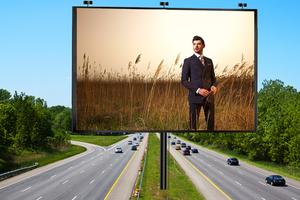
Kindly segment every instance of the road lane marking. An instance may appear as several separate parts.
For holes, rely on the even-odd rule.
[[[237,181],[235,181],[235,183],[241,186],[243,185]]]
[[[77,197],[77,195],[73,197],[72,200],[75,200]]]
[[[81,170],[80,173],[81,174],[85,172],[85,170]]]
[[[223,175],[225,174],[223,172],[218,170],[219,173]]]
[[[40,197],[35,200],[39,200],[43,198],[41,195]]]
[[[296,200],[298,200],[294,197],[291,197],[291,199]]]
[[[89,184],[92,184],[93,183],[95,179],[92,180],[92,182],[91,180]]]
[[[267,200],[265,198],[261,197],[261,200]]]
[[[136,155],[137,151],[135,152],[134,153],[131,158],[127,163],[125,167],[124,167],[122,171],[118,177],[115,181],[110,189],[106,195],[104,199],[105,200],[106,200],[114,188],[118,182],[119,180],[122,176],[128,167],[130,163]]]
[[[64,184],[70,181],[68,180],[65,181],[61,184]]]
[[[225,196],[228,200],[232,200],[231,197],[230,197],[221,189],[209,178],[198,169],[190,160],[186,159],[184,160],[188,161],[188,164],[193,168],[205,179],[214,187]],[[182,156],[183,158],[185,157],[180,154],[178,155]]]
[[[72,166],[67,169],[72,169],[74,167]]]
[[[51,179],[57,176],[58,175],[54,175],[49,178]]]
[[[79,164],[81,164],[85,163],[85,161],[83,161]]]
[[[32,186],[28,187],[21,191],[24,192],[30,189],[31,187]]]
[[[105,170],[103,170],[102,173],[103,175],[105,172]]]
[[[111,167],[113,164],[110,164]]]
[[[265,185],[265,183],[260,181],[257,182],[263,185]]]
[[[290,186],[298,190],[300,190],[300,188],[297,187],[290,184],[287,185]]]

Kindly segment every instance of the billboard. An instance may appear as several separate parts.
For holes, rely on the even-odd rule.
[[[73,89],[72,93],[73,115],[73,131],[109,132],[114,131],[220,131],[256,131],[257,45],[257,10],[196,9],[124,8],[96,7],[73,7]]]

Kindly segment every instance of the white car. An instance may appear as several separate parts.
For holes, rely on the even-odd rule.
[[[115,149],[115,153],[123,153],[122,148],[118,147]]]

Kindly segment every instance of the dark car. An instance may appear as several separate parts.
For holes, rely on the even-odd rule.
[[[237,158],[228,158],[227,160],[227,164],[230,165],[239,165],[239,162]]]
[[[168,134],[168,138],[171,138],[170,134],[169,136]]]
[[[181,147],[184,148],[187,146],[186,143],[181,143]]]
[[[133,140],[137,140],[136,136],[135,138],[134,136]]]
[[[172,140],[171,145],[175,145],[175,141],[173,141]]]
[[[128,142],[128,145],[132,145],[132,141],[130,139]]]
[[[184,149],[182,153],[184,154],[182,155],[190,155],[190,150],[188,149]]]
[[[174,139],[176,139],[176,136],[174,136]]]
[[[198,149],[194,148],[190,150],[193,152],[191,153],[198,153]]]
[[[189,145],[187,145],[186,148],[187,149],[191,150],[191,146]]]
[[[131,150],[137,150],[137,146],[136,145],[132,145],[131,148]]]
[[[271,175],[267,177],[266,177],[265,181],[267,184],[271,184],[272,186],[275,185],[284,185],[282,186],[286,185],[286,182],[284,178],[279,175]]]
[[[181,141],[179,140],[177,140],[176,144],[181,144]]]

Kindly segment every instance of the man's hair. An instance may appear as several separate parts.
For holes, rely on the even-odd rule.
[[[192,42],[197,41],[195,40],[200,40],[205,47],[205,43],[203,39],[203,38],[197,35],[195,37],[194,35]]]

